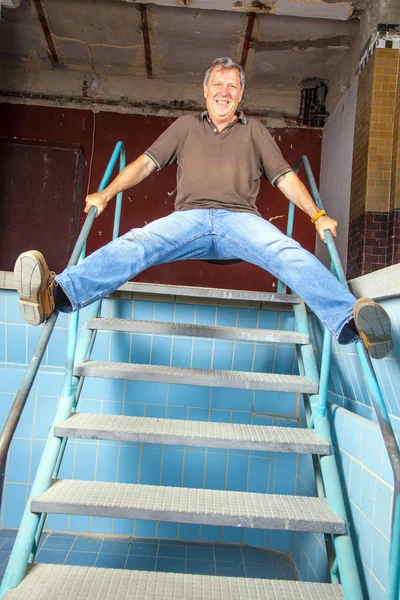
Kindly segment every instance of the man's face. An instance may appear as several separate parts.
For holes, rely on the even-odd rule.
[[[203,85],[204,91],[204,96],[206,100],[206,104],[210,118],[216,123],[222,121],[230,122],[233,118],[239,103],[243,95],[243,91],[240,86],[240,77],[237,68],[227,69],[222,69],[218,66],[213,69],[207,85]]]

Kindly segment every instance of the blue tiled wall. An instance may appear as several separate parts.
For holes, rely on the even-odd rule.
[[[350,523],[361,573],[365,596],[368,600],[384,600],[386,593],[393,484],[393,475],[369,394],[364,381],[354,345],[342,346],[334,343],[328,397],[331,404],[330,414],[336,453],[351,521]],[[390,315],[393,328],[394,350],[385,360],[373,361],[394,429],[399,439],[400,429],[400,299],[394,299],[381,302]],[[324,580],[329,575],[323,563],[318,572],[314,566],[319,564],[315,556],[321,554],[321,538],[307,534],[294,534],[293,539],[293,553],[300,576],[304,579]],[[312,466],[309,457],[301,457],[298,466],[297,494],[313,488]],[[315,346],[319,356],[322,346],[322,330],[315,318],[313,330]]]
[[[295,491],[297,457],[293,454],[280,454],[125,443],[70,440],[68,444],[59,477],[170,485],[289,494]],[[243,423],[297,425],[297,395],[148,383],[86,379],[82,391],[80,410],[87,412]],[[216,340],[175,338],[168,336],[98,332],[92,359],[193,367],[295,373],[295,355],[293,346]],[[6,476],[5,494],[1,518],[2,527],[18,527],[21,516],[56,407],[63,381],[63,366],[65,362],[68,317],[61,315],[12,444]],[[291,549],[291,533],[152,522],[56,515],[49,515],[47,529],[63,531],[126,534],[139,536],[211,541],[238,542],[286,551]],[[223,306],[177,304],[136,300],[108,299],[103,302],[103,316],[247,327],[292,329],[294,314]],[[27,326],[20,316],[16,292],[0,290],[0,417],[3,424],[41,330]]]

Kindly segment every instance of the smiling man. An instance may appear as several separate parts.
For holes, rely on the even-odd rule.
[[[229,58],[217,58],[206,72],[203,85],[206,109],[203,113],[179,118],[135,161],[126,167],[104,191],[86,197],[85,213],[94,205],[99,216],[110,200],[119,193],[139,183],[154,171],[177,163],[177,193],[174,212],[139,229],[134,229],[90,255],[77,266],[70,267],[57,276],[49,270],[43,256],[35,251],[23,253],[16,261],[15,276],[22,314],[29,323],[37,325],[44,321],[55,308],[64,312],[77,310],[112,292],[150,266],[183,259],[224,260],[240,259],[258,265],[280,279],[302,298],[341,343],[346,344],[361,336],[372,358],[384,358],[392,349],[389,317],[383,308],[367,297],[357,300],[315,257],[260,216],[256,204],[261,174],[309,216],[322,240],[327,229],[335,236],[337,223],[316,206],[307,190],[286,161],[266,128],[256,119],[248,118],[237,110],[244,91],[245,75],[241,65]]]

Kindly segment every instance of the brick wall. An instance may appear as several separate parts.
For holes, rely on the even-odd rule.
[[[378,48],[366,64],[359,78],[353,159],[347,273],[349,278],[359,276],[393,264],[399,261],[400,229],[399,225],[400,209],[400,104],[399,49]]]

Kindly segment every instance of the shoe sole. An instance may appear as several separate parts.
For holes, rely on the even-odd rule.
[[[34,326],[38,326],[45,321],[44,314],[41,298],[42,291],[47,283],[49,272],[46,262],[40,252],[34,251],[30,251],[24,253],[19,256],[15,264],[14,271],[14,280],[19,296],[21,313],[25,321]]]
[[[393,344],[391,336],[391,326],[390,319],[385,310],[379,304],[366,302],[358,307],[356,304],[355,318],[355,324],[364,343],[371,357],[375,359],[381,359],[386,357],[393,349]]]

